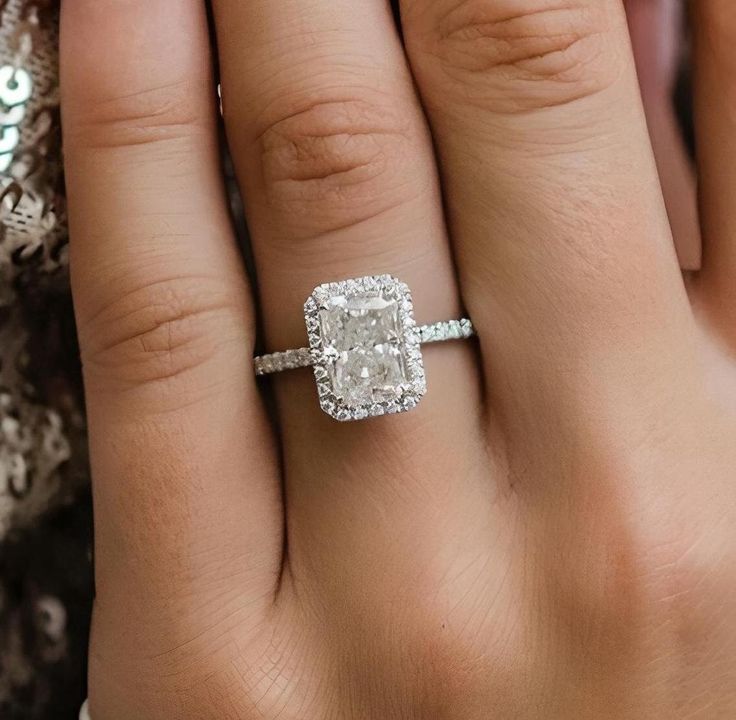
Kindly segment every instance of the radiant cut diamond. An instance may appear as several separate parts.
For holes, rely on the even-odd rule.
[[[418,341],[414,330],[413,310],[408,287],[389,276],[379,276],[328,284],[318,287],[305,305],[310,344],[315,356],[315,374],[323,409],[334,417],[343,420],[406,410],[415,405],[425,391],[424,373]]]
[[[380,291],[361,293],[352,297],[341,295],[330,298],[327,309],[320,310],[320,318],[324,352],[334,360],[328,369],[334,392],[339,399],[351,406],[360,405],[378,400],[396,399],[400,392],[401,384],[407,382],[406,363],[402,351],[402,342],[398,300],[384,297]]]

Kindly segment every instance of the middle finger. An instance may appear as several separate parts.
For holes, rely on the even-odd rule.
[[[578,481],[562,466],[559,482],[551,482],[550,459],[573,447],[594,423],[605,448],[612,426],[646,434],[649,414],[641,412],[643,397],[653,405],[671,402],[672,392],[661,364],[669,361],[683,379],[697,373],[694,324],[673,247],[641,103],[622,0],[402,0],[402,11],[408,52],[435,136],[443,174],[446,204],[465,294],[482,342],[491,410],[507,424],[509,462],[523,468],[523,475],[545,478],[555,493]],[[586,489],[591,478],[584,472],[578,487]]]

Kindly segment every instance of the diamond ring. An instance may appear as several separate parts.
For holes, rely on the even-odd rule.
[[[305,302],[304,310],[309,346],[256,357],[254,363],[256,376],[309,366],[313,367],[321,409],[339,421],[355,420],[410,410],[415,407],[427,390],[421,348],[422,343],[464,339],[474,336],[473,322],[466,318],[419,326],[415,323],[411,293],[406,284],[389,275],[363,277],[319,285]]]

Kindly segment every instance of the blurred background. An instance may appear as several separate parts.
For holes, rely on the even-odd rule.
[[[0,720],[74,720],[85,693],[85,661],[93,593],[92,566],[92,519],[81,380],[68,279],[67,241],[60,134],[58,74],[58,0],[0,0],[0,331]],[[695,186],[690,160],[693,151],[686,12],[680,0],[627,0],[626,4],[649,124],[682,269],[695,270],[700,260],[695,204]],[[245,250],[248,243],[234,181],[230,180],[233,214]],[[223,146],[224,167],[229,174],[226,150]]]

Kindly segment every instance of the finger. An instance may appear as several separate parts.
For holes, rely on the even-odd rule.
[[[523,472],[549,478],[548,454],[579,441],[574,434],[591,407],[616,426],[644,422],[614,415],[643,396],[659,398],[670,391],[656,384],[662,355],[690,364],[685,348],[693,336],[689,308],[673,247],[641,104],[623,6],[619,0],[582,0],[564,4],[551,0],[441,0],[403,0],[404,37],[439,151],[450,228],[457,256],[464,297],[480,333],[491,409],[510,424],[510,452],[529,455],[528,436],[547,436],[554,427],[554,451],[541,444]]]
[[[235,0],[218,0],[215,4],[226,124],[246,205],[256,259],[266,341],[272,351],[306,344],[302,305],[315,286],[328,281],[384,273],[399,276],[412,290],[419,323],[459,316],[461,309],[443,222],[431,147],[387,2],[285,0],[242,3]],[[462,479],[466,486],[447,509],[447,529],[453,533],[466,506],[485,498],[487,481],[457,472],[446,446],[475,458],[478,438],[478,399],[471,345],[459,343],[425,352],[429,392],[415,411],[365,422],[337,424],[319,409],[313,375],[305,370],[275,377],[285,450],[290,563],[299,562],[300,551],[323,559],[326,566],[344,563],[327,581],[331,584],[344,572],[355,573],[378,558],[388,524],[394,533],[437,514],[437,500]],[[412,477],[427,491],[425,503],[416,503],[416,495],[406,491],[406,477]]]
[[[625,4],[643,102],[668,215],[681,268],[690,271],[698,270],[700,266],[701,246],[694,171],[676,115],[673,96],[684,43],[684,34],[682,26],[683,8],[679,0],[627,0]]]
[[[270,591],[277,578],[280,554],[278,496],[275,464],[251,373],[253,330],[250,303],[230,229],[219,169],[205,13],[199,0],[109,2],[79,0],[63,6],[61,54],[66,163],[72,243],[73,285],[87,395],[96,518],[97,633],[108,637],[96,645],[129,665],[182,642],[180,627],[200,628],[202,615],[215,633],[220,619]],[[124,614],[136,616],[136,632],[118,635],[129,623],[101,622]],[[235,593],[225,578],[247,581]]]
[[[703,269],[697,285],[697,295],[725,339],[733,346],[736,342],[736,209],[733,202],[736,195],[736,6],[726,1],[706,0],[693,4],[696,126],[697,159],[700,190],[700,209],[704,240]]]

